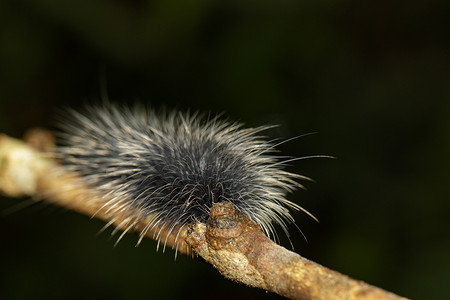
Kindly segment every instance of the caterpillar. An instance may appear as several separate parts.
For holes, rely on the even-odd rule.
[[[75,174],[87,185],[108,199],[102,207],[111,214],[126,210],[133,212],[124,231],[135,225],[138,220],[145,220],[146,226],[142,229],[141,236],[150,230],[155,232],[155,239],[165,244],[171,235],[176,241],[182,231],[195,221],[203,222],[207,219],[211,205],[223,201],[230,201],[244,214],[259,225],[268,237],[276,237],[275,224],[279,224],[287,234],[287,223],[295,223],[289,210],[304,210],[301,206],[286,199],[286,194],[297,188],[303,187],[298,181],[307,177],[285,171],[282,167],[291,160],[274,155],[276,144],[266,140],[259,134],[271,126],[244,128],[242,124],[221,120],[220,116],[210,117],[196,113],[176,111],[158,113],[143,105],[125,106],[110,103],[101,105],[89,105],[83,110],[69,110],[63,114],[56,133],[58,144],[54,153],[65,169]]]

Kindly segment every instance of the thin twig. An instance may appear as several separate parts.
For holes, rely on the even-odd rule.
[[[166,238],[162,239],[166,245],[184,254],[191,254],[191,248],[184,240],[187,228],[182,228],[178,237],[165,233],[170,230],[162,225],[149,229],[145,227],[150,221],[153,216],[136,216],[136,212],[126,206],[118,212],[111,213],[104,205],[111,199],[106,195],[101,195],[96,191],[84,185],[81,180],[58,165],[50,156],[37,151],[27,143],[0,134],[0,192],[10,197],[29,196],[56,204],[89,216],[101,219],[121,230],[133,230],[153,239],[158,235]],[[43,145],[35,140],[37,135],[46,136],[42,131],[36,131],[28,136],[27,141],[32,141],[32,146],[41,149],[51,149],[53,145]]]
[[[243,214],[230,202],[221,202],[213,205],[210,216],[206,224],[197,223],[188,235],[187,241],[192,246],[193,250],[209,262],[226,277],[246,284],[250,286],[261,288],[292,299],[328,299],[345,300],[362,299],[366,300],[397,299],[406,299],[360,281],[355,280],[306,259],[278,245],[265,236],[258,225],[250,220]]]
[[[178,237],[169,236],[165,243],[179,252],[187,254],[194,252],[213,265],[225,277],[293,299],[346,299],[350,300],[357,299],[377,300],[386,299],[406,299],[360,281],[355,280],[310,261],[274,243],[263,234],[260,227],[245,216],[229,202],[214,203],[207,223],[196,223],[190,228],[182,228]],[[102,219],[120,229],[130,228],[139,232],[144,232],[146,236],[153,238],[158,234],[163,235],[166,228],[159,226],[145,232],[150,217],[136,217],[135,212],[125,208],[119,213],[112,214],[102,208],[108,199],[106,195],[100,195],[94,190],[85,186],[74,174],[66,173],[55,161],[21,141],[0,134],[0,192],[11,197],[30,196],[45,200],[77,211],[84,214]],[[28,138],[37,149],[52,149],[51,137],[43,146],[38,137],[40,133],[42,139],[50,137],[45,133],[37,132]]]

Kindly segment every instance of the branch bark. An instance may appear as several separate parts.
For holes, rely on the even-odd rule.
[[[258,225],[250,220],[229,202],[214,203],[207,223],[195,223],[189,228],[181,228],[179,236],[165,235],[167,228],[159,227],[149,230],[145,230],[151,216],[136,216],[134,211],[125,209],[112,213],[103,206],[108,199],[83,184],[74,174],[70,174],[61,169],[55,161],[36,149],[51,149],[53,145],[51,136],[45,131],[36,131],[27,137],[28,144],[0,134],[0,192],[11,197],[18,197],[26,195],[39,198],[77,211],[84,214],[102,219],[118,228],[126,231],[135,230],[148,237],[165,236],[165,243],[180,252],[187,254],[195,253],[213,265],[224,276],[235,281],[244,283],[252,287],[260,288],[293,299],[308,299],[312,300],[327,299],[348,299],[385,300],[406,299],[360,281],[355,280],[306,259],[276,244],[265,236]]]
[[[233,280],[244,283],[250,286],[264,289],[292,299],[322,299],[351,300],[356,299],[375,300],[387,299],[385,300],[406,299],[360,281],[355,280],[306,259],[278,245],[265,236],[258,225],[251,221],[229,202],[221,202],[213,205],[210,216],[206,224],[198,223],[188,233],[187,241],[192,246],[193,250],[210,263],[224,276]]]

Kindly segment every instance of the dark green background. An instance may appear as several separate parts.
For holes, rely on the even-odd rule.
[[[65,106],[80,107],[82,102],[96,102],[105,90],[113,101],[148,102],[152,105],[220,113],[251,126],[278,124],[282,126],[268,132],[269,137],[286,139],[312,132],[317,134],[293,140],[279,147],[282,154],[296,157],[318,154],[336,155],[336,160],[316,159],[293,162],[288,170],[313,177],[318,183],[305,183],[309,191],[297,191],[288,198],[302,205],[319,218],[320,225],[302,213],[295,213],[296,222],[308,239],[307,243],[293,225],[290,229],[295,251],[330,268],[414,299],[450,299],[450,234],[449,172],[450,168],[450,2],[446,0],[410,1],[248,1],[169,0],[159,1],[116,1],[4,0],[0,2],[0,131],[19,138],[28,127],[40,126],[51,127],[55,109]],[[167,298],[227,299],[278,298],[260,291],[253,290],[224,279],[211,266],[184,256],[174,259],[173,251],[155,252],[156,244],[148,239],[135,249],[136,235],[129,234],[115,247],[109,231],[96,236],[102,222],[51,206],[39,204],[9,214],[19,200],[2,198],[0,224],[0,299],[150,299]],[[289,243],[280,231],[283,245],[289,247]]]

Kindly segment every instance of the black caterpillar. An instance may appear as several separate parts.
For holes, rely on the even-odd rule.
[[[57,148],[56,155],[65,167],[79,175],[84,182],[110,199],[105,207],[117,209],[131,209],[148,220],[147,230],[163,225],[171,231],[197,221],[204,222],[212,205],[217,202],[226,201],[232,202],[241,211],[260,226],[269,237],[277,237],[273,224],[279,224],[287,234],[286,222],[294,222],[288,209],[303,210],[300,206],[285,199],[286,193],[302,186],[296,180],[308,178],[282,170],[285,162],[273,154],[275,145],[262,139],[258,134],[269,126],[245,129],[239,124],[222,121],[217,117],[209,119],[200,115],[174,111],[158,115],[152,110],[138,105],[131,107],[108,104],[103,106],[89,106],[82,112],[71,110],[66,116],[57,135],[60,144]]]

